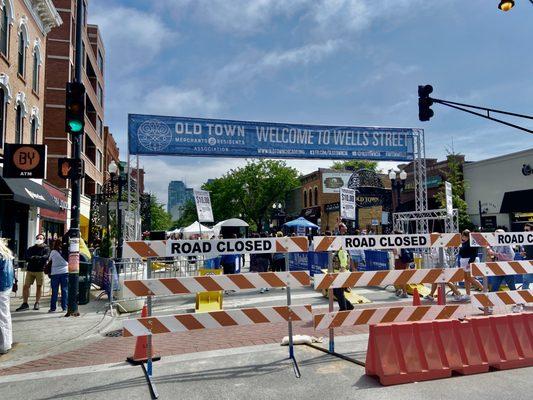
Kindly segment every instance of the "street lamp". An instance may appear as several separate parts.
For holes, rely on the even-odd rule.
[[[515,4],[514,0],[501,0],[498,6],[499,9],[505,12],[509,11],[510,10],[514,7]]]
[[[277,226],[281,226],[282,224],[282,219],[284,216],[284,214],[282,210],[283,206],[284,205],[280,202],[276,202],[272,204],[273,214],[272,219],[274,219],[274,217],[277,221]]]
[[[393,191],[396,191],[397,195],[397,203],[395,211],[397,211],[400,205],[401,201],[401,191],[405,186],[405,181],[407,177],[407,173],[403,170],[400,171],[399,175],[399,179],[397,179],[397,175],[395,171],[391,169],[389,172],[389,178],[391,181],[391,187]]]
[[[118,189],[117,202],[117,242],[116,255],[118,259],[122,258],[122,243],[123,239],[122,226],[122,211],[120,207],[120,202],[122,198],[122,188],[124,183],[124,179],[122,175],[122,170],[120,166],[116,164],[114,160],[112,160],[108,167],[108,171],[111,176],[111,182],[116,177]]]

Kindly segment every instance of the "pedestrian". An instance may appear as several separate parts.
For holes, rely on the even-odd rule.
[[[281,272],[285,270],[285,254],[283,253],[274,253],[272,257],[272,267],[274,272]],[[283,237],[283,233],[280,231],[276,232],[276,237],[279,238]]]
[[[410,268],[410,264],[414,261],[414,257],[412,251],[409,249],[402,248],[400,249],[393,249],[394,259],[394,270],[405,270]],[[400,285],[396,285],[396,296],[403,298],[408,298],[407,288],[407,284],[402,284]],[[395,230],[394,234],[402,236],[403,232],[399,230]]]
[[[27,270],[23,288],[23,304],[15,311],[22,311],[29,310],[28,300],[30,292],[30,289],[34,282],[36,283],[36,300],[34,304],[34,310],[39,310],[39,303],[41,296],[42,288],[44,280],[44,268],[48,260],[50,251],[48,246],[44,243],[44,235],[38,234],[36,237],[35,244],[27,249],[25,257],[27,264]]]
[[[52,293],[49,313],[55,312],[56,310],[59,288],[61,285],[61,306],[63,311],[67,311],[68,285],[68,262],[63,257],[61,253],[62,251],[62,242],[60,239],[56,239],[53,244],[52,250],[49,257],[49,262],[51,262],[51,285]]]
[[[333,271],[341,273],[352,269],[351,259],[347,251],[341,248],[336,252],[334,253],[332,261]],[[354,308],[353,304],[347,300],[345,295],[345,291],[349,290],[350,292],[351,288],[344,288],[333,288],[333,293],[334,297],[337,301],[340,311],[353,310]],[[345,224],[341,222],[338,226],[338,235],[346,235],[347,231],[347,228]]]
[[[250,272],[254,272],[258,273],[267,272],[270,268],[272,260],[272,257],[270,253],[261,253],[257,254],[250,254]],[[256,238],[262,237],[266,239],[267,235],[264,231],[260,235],[256,234]],[[260,289],[260,293],[264,293],[265,291],[269,291],[269,287],[264,287]],[[254,258],[253,269],[252,268],[252,257]]]
[[[495,246],[488,249],[488,254],[490,258],[494,261],[514,261],[515,252],[510,245],[504,245],[502,246]],[[495,276],[493,280],[493,284],[491,286],[491,291],[493,292],[498,291],[503,281],[506,282],[510,290],[516,290],[515,281],[515,275],[502,275],[500,276]],[[496,229],[494,233],[505,233],[504,229]]]
[[[521,254],[524,260],[533,260],[533,245],[523,245]],[[523,279],[522,290],[529,290],[530,285],[533,281],[533,274],[528,274],[523,275]],[[524,232],[533,232],[533,223],[526,223],[524,227]]]
[[[471,273],[470,264],[474,262],[479,262],[478,252],[478,248],[470,246],[470,230],[466,229],[461,233],[461,240],[462,244],[459,250],[459,265],[464,271],[465,276],[464,280],[466,295],[462,296],[461,299],[463,301],[470,301],[471,287],[473,284],[479,291],[483,291],[483,287],[479,281],[472,277]]]
[[[444,265],[440,265],[440,255],[439,257],[440,250],[439,248],[431,247],[429,254],[429,261],[432,268],[445,268],[450,265],[446,261],[448,254],[443,250],[444,255],[444,259],[443,261]],[[445,283],[453,292],[455,301],[462,301],[462,296],[456,285],[451,282]],[[423,298],[434,302],[434,295],[438,287],[436,283],[432,283],[430,293]],[[439,234],[439,232],[431,232],[435,234]]]
[[[7,246],[7,241],[0,237],[0,355],[9,352],[12,346],[12,327],[10,309],[10,294],[12,290],[14,279],[13,258],[13,254]]]

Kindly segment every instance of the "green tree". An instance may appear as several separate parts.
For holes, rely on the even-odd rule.
[[[335,161],[331,167],[332,169],[341,170],[348,169],[356,171],[362,169],[368,169],[377,172],[381,172],[378,168],[378,162],[370,160],[346,160],[342,161]]]
[[[215,220],[219,221],[240,216],[250,224],[253,228],[260,229],[267,220],[272,209],[272,204],[276,202],[283,202],[289,192],[299,186],[298,172],[293,168],[288,167],[284,161],[274,160],[260,160],[258,161],[249,161],[246,166],[231,170],[221,178],[212,181],[203,185],[203,189],[210,191]]]
[[[181,216],[178,220],[173,223],[173,228],[177,228],[184,227],[188,226],[193,223],[198,219],[197,214],[196,206],[194,201],[188,200],[181,208]]]
[[[172,226],[172,222],[171,215],[167,212],[166,212],[162,203],[158,202],[157,198],[154,194],[150,194],[150,203],[151,225],[151,230],[156,231],[164,230],[168,230]]]
[[[468,187],[463,175],[461,165],[459,159],[458,154],[448,151],[448,171],[446,179],[452,186],[452,193],[453,207],[457,209],[458,211],[459,228],[461,231],[465,229],[473,229],[474,225],[473,225],[467,212],[467,203],[464,198],[466,188]],[[440,192],[435,195],[435,199],[441,208],[446,208],[446,197],[444,187],[444,183]]]

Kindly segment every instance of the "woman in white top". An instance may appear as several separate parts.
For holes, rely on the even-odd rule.
[[[55,312],[58,298],[59,285],[61,287],[61,306],[63,311],[67,311],[68,285],[68,262],[63,257],[61,253],[62,249],[62,242],[60,239],[56,239],[53,244],[49,257],[50,262],[51,260],[51,283],[52,293],[49,313]]]

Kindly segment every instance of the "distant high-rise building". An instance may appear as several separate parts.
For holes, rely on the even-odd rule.
[[[187,188],[183,181],[170,181],[168,188],[168,194],[167,211],[172,215],[172,219],[176,220],[180,218],[183,206],[185,205],[188,200],[193,200],[193,188]]]

